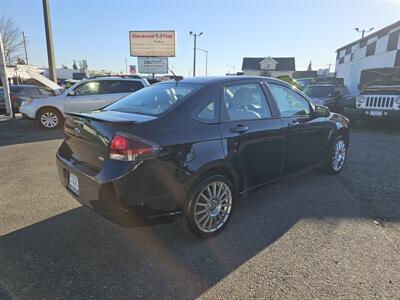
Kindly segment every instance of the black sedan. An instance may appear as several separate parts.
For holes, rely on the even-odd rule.
[[[199,77],[159,83],[134,93],[101,110],[89,113],[71,114],[65,119],[65,139],[57,152],[57,162],[60,179],[68,191],[81,203],[108,219],[123,226],[133,226],[151,223],[176,217],[183,226],[199,237],[211,237],[220,232],[231,218],[238,197],[260,188],[266,184],[320,167],[334,175],[341,171],[346,160],[349,141],[349,122],[345,117],[330,112],[327,107],[313,105],[306,96],[285,82],[263,77]]]

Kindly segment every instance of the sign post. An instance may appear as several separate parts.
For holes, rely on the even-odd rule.
[[[4,94],[4,96],[6,108],[7,113],[13,118],[14,118],[14,113],[12,108],[12,104],[10,94],[10,90],[7,76],[6,67],[5,56],[2,37],[0,34],[0,78],[2,82]]]

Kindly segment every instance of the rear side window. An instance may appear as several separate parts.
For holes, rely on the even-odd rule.
[[[101,89],[101,93],[105,94],[120,93],[131,93],[143,88],[143,84],[139,81],[126,80],[122,81],[116,80],[111,80],[109,81],[102,81],[101,83],[102,87]]]
[[[214,88],[216,89],[211,89],[204,94],[200,98],[204,100],[196,107],[193,114],[194,118],[200,122],[210,124],[219,122],[219,118],[220,104],[219,99],[220,95],[219,88]]]
[[[226,107],[228,115],[228,119],[225,121],[245,120],[258,119],[262,119],[271,117],[271,113],[268,106],[266,98],[259,83],[249,84],[233,85],[224,87],[224,96],[223,94],[224,103]]]
[[[277,105],[282,117],[302,116],[306,116],[310,114],[310,105],[308,101],[297,93],[291,89],[284,86],[278,84],[268,83]]]

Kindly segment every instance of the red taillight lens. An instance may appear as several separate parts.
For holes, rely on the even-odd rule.
[[[110,152],[109,157],[110,159],[126,161],[139,161],[154,158],[158,155],[160,148],[159,146],[151,142],[146,140],[139,137],[133,136],[129,134],[117,132],[112,141],[110,147]]]

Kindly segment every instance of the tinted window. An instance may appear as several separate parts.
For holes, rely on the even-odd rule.
[[[366,56],[371,56],[375,54],[376,46],[376,41],[374,41],[374,42],[367,45],[366,52]]]
[[[334,91],[334,87],[332,86],[307,86],[304,91],[305,94],[311,97],[329,97],[333,95]]]
[[[310,106],[309,102],[297,93],[291,89],[287,88],[287,87],[275,84],[269,83],[269,86],[274,97],[276,101],[278,108],[280,112],[283,117],[299,116],[310,115]]]
[[[258,84],[243,84],[241,85],[235,85],[224,87],[224,101],[228,114],[228,120],[238,120],[259,119],[271,117],[271,114],[264,94],[260,85]]]
[[[184,98],[200,87],[199,85],[172,83],[170,84],[157,84],[138,91],[129,95],[107,107],[106,110],[145,114],[154,115],[158,115],[180,102]]]
[[[76,95],[90,95],[99,94],[99,89],[100,85],[98,81],[90,81],[82,84],[75,88],[74,91]]]
[[[122,93],[131,93],[143,88],[143,84],[141,82],[137,81],[130,81],[126,80],[122,81],[115,80],[111,80],[109,81],[103,81],[101,82],[102,88],[102,90],[101,88],[103,94]]]
[[[202,120],[209,121],[215,120],[215,107],[216,109],[215,102],[213,101],[211,102],[209,102],[197,115],[198,119]]]
[[[387,51],[391,51],[396,50],[398,45],[400,33],[400,30],[398,30],[393,32],[389,35],[387,47]]]

